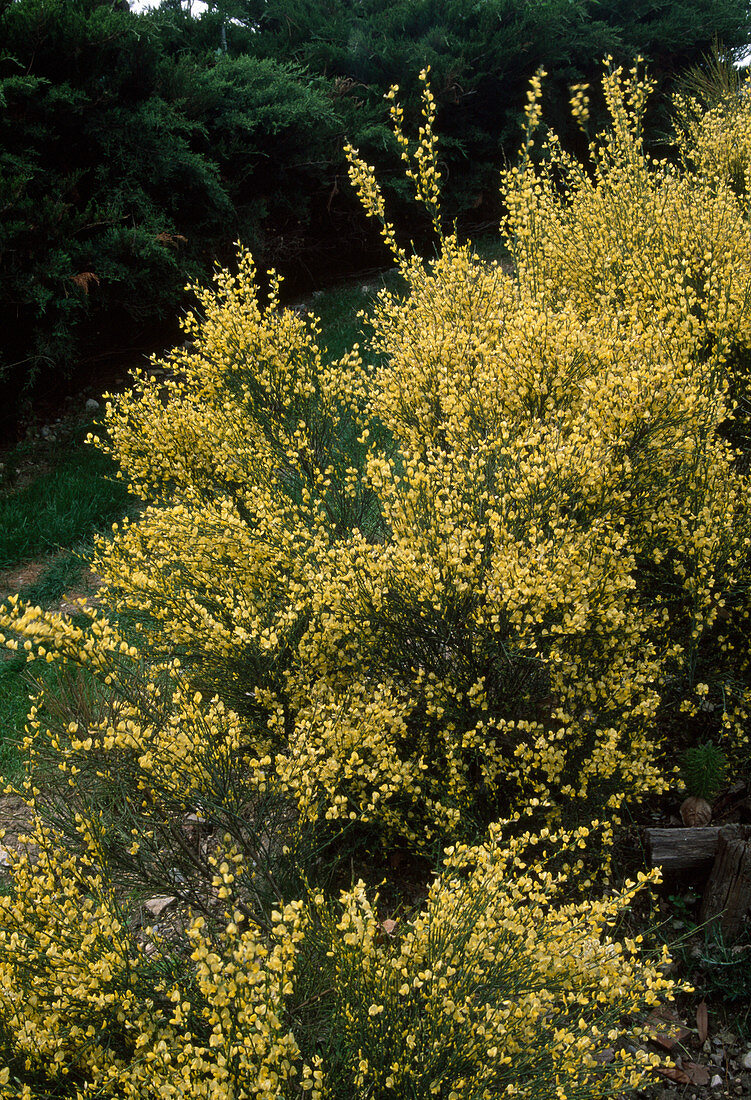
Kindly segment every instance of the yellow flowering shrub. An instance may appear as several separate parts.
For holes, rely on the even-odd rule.
[[[223,884],[207,916],[193,916],[183,934],[168,937],[132,922],[95,859],[77,860],[61,851],[64,838],[38,823],[33,836],[36,852],[13,858],[13,892],[0,900],[0,1096],[41,1100],[49,1098],[140,1100],[274,1100],[278,1098],[439,1097],[448,1100],[503,1096],[594,1099],[644,1083],[657,1059],[639,1043],[638,1013],[673,990],[658,966],[638,958],[638,942],[613,940],[606,931],[640,887],[631,884],[607,902],[568,906],[556,898],[563,880],[546,869],[537,846],[584,843],[586,832],[505,841],[497,828],[481,846],[450,848],[422,910],[413,918],[383,923],[361,883],[329,903],[320,892],[279,906],[262,925],[249,918],[243,888],[244,861],[234,852],[217,858],[214,885]]]
[[[189,342],[107,407],[108,447],[145,509],[98,545],[103,607],[65,618],[11,600],[0,609],[1,641],[55,666],[29,713],[24,794],[38,818],[27,855],[14,858],[9,892],[0,905],[0,1095],[41,1098],[362,1098],[603,1097],[641,1084],[651,1066],[638,1044],[638,1010],[670,992],[670,983],[611,927],[638,887],[605,900],[571,901],[593,864],[593,837],[611,836],[622,805],[671,782],[662,743],[722,737],[727,751],[742,744],[748,719],[749,481],[734,439],[741,358],[751,343],[747,286],[751,245],[745,208],[724,174],[685,154],[682,170],[648,158],[638,133],[648,87],[634,74],[605,76],[613,127],[593,143],[591,173],[568,157],[552,136],[537,159],[541,77],[530,87],[521,164],[503,175],[514,272],[481,261],[453,235],[442,236],[431,96],[416,146],[404,134],[394,94],[391,113],[417,199],[428,208],[441,245],[430,264],[406,255],[389,223],[374,172],[350,149],[351,178],[395,253],[403,289],[380,295],[361,342],[337,361],[325,349],[317,320],[280,307],[276,282],[262,308],[251,258],[241,250],[237,274],[220,271],[185,326]],[[422,907],[395,922],[358,879],[375,847],[426,857],[449,845]],[[161,934],[137,925],[140,902],[172,896],[182,916]],[[574,89],[573,113],[586,124],[587,92]]]
[[[58,675],[48,677],[30,712],[25,746],[29,762],[22,792],[32,803],[41,796],[45,820],[67,839],[68,851],[107,867],[114,889],[177,897],[200,913],[205,911],[214,875],[210,843],[221,837],[252,862],[255,870],[245,887],[255,913],[265,912],[301,886],[300,871],[310,839],[292,814],[262,740],[248,741],[247,726],[219,699],[204,700],[199,692],[189,689],[179,660],[145,664],[138,651],[102,613],[90,614],[86,626],[30,608],[17,618],[17,627],[40,638],[38,648],[29,651],[44,657],[54,645]],[[81,646],[87,635],[97,639],[89,651]]]
[[[138,937],[104,870],[91,859],[80,861],[62,852],[63,837],[38,823],[32,837],[35,852],[13,858],[13,891],[0,899],[0,1096],[45,1100],[49,1097],[184,1100],[267,1100],[289,1094],[287,1084],[298,1075],[314,1084],[311,1066],[304,1067],[285,1012],[302,924],[301,903],[290,903],[273,912],[266,932],[240,912],[214,913],[211,923],[196,915],[182,940],[166,943],[148,929]],[[225,882],[229,876],[226,862],[217,866],[216,881]]]
[[[669,994],[672,985],[655,966],[638,959],[638,942],[615,942],[604,931],[640,887],[629,883],[621,895],[593,905],[565,905],[555,899],[562,882],[548,870],[528,838],[509,842],[493,829],[489,840],[481,846],[451,848],[418,916],[399,922],[382,922],[362,883],[342,895],[338,906],[321,905],[309,933],[329,945],[332,1016],[339,1048],[332,1053],[330,1078],[341,1082],[341,1095],[457,1099],[461,1098],[542,1097],[557,1100],[604,1097],[643,1083],[658,1059],[640,1046],[637,1027],[623,1029],[623,1018]],[[551,835],[538,840],[559,845],[584,843],[586,830],[580,835]]]
[[[747,202],[750,193],[751,171],[751,152],[749,88],[747,75],[715,59],[704,79],[699,82],[700,86],[675,96],[674,113],[676,121],[677,143],[685,166],[706,178],[730,185],[735,193]]]
[[[641,119],[652,87],[637,63],[628,74],[608,69],[602,84],[611,117],[611,129],[592,140],[587,167],[564,153],[553,134],[542,140],[540,161],[531,156],[539,116],[529,117],[524,152],[519,165],[504,174],[503,189],[509,212],[504,231],[522,287],[551,309],[573,308],[578,317],[649,340],[657,363],[648,366],[643,381],[641,431],[649,431],[662,384],[662,371],[668,372],[694,409],[697,448],[684,489],[694,499],[691,516],[679,521],[668,546],[656,547],[639,564],[639,581],[653,606],[659,602],[680,655],[678,670],[663,679],[662,707],[667,729],[683,725],[676,713],[691,715],[690,737],[700,729],[713,736],[726,736],[726,747],[747,759],[748,689],[746,606],[741,577],[746,568],[748,530],[743,500],[751,443],[748,383],[751,256],[747,196],[739,179],[749,131],[748,97],[741,84],[715,96],[709,108],[684,95],[676,104],[680,166],[648,156],[641,139]],[[721,483],[735,501],[729,509],[741,526],[726,542],[721,515],[698,501],[711,484],[710,496]],[[670,524],[682,506],[662,498],[655,483],[657,508],[649,523]],[[572,111],[586,122],[586,88],[572,88]],[[537,104],[542,91],[538,80],[530,98]]]
[[[185,326],[192,343],[166,360],[167,381],[146,376],[108,407],[109,447],[147,509],[101,545],[98,563],[110,605],[135,621],[132,649],[157,669],[178,658],[186,692],[230,709],[235,749],[226,749],[242,787],[259,767],[307,824],[354,821],[425,851],[506,813],[542,806],[542,815],[616,816],[623,800],[665,787],[659,738],[690,715],[717,735],[739,734],[747,702],[748,484],[724,431],[735,414],[727,379],[728,350],[748,343],[749,233],[735,195],[712,180],[651,162],[640,145],[639,122],[649,86],[616,72],[604,78],[613,127],[593,147],[592,176],[547,140],[553,167],[535,167],[530,151],[539,113],[539,79],[530,90],[523,161],[504,178],[515,273],[481,262],[451,235],[431,265],[401,252],[387,223],[406,290],[379,297],[366,356],[358,346],[336,363],[327,356],[316,321],[279,307],[275,283],[268,308],[260,306],[251,258],[242,253],[237,275],[220,271]],[[412,171],[418,199],[436,214],[438,178],[429,99]],[[62,626],[30,609],[0,617],[35,653],[54,654]],[[386,222],[374,173],[351,150],[351,171],[369,212]],[[88,666],[103,657],[113,625],[97,617],[79,639]],[[180,783],[197,796],[206,778],[195,753],[180,748]],[[124,713],[139,738],[152,736],[143,698]],[[170,733],[147,757],[166,776],[173,751]],[[78,771],[92,770],[87,737],[70,742]],[[408,164],[412,155],[396,106],[391,110]]]
[[[626,77],[620,69],[606,72],[603,88],[612,126],[590,144],[590,166],[566,155],[553,134],[542,142],[545,155],[540,163],[529,155],[504,174],[503,190],[509,211],[505,231],[522,283],[530,286],[537,299],[555,308],[561,303],[573,304],[580,317],[598,316],[646,327],[662,337],[662,358],[694,356],[711,359],[716,370],[733,346],[748,348],[751,337],[747,299],[751,263],[745,211],[729,184],[731,147],[742,150],[743,140],[731,136],[730,118],[744,117],[742,109],[728,113],[716,127],[709,111],[683,147],[687,171],[651,158],[641,140],[641,120],[651,87],[635,67]],[[730,139],[727,146],[712,157],[707,154],[703,127]],[[526,143],[532,148],[536,119],[530,121]]]

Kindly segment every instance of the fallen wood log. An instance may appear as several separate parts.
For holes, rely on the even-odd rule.
[[[720,829],[716,856],[708,882],[704,892],[700,916],[700,922],[718,928],[726,942],[736,937],[746,914],[751,907],[751,826],[736,825]]]
[[[709,872],[716,857],[720,826],[704,826],[702,827],[668,828],[651,828],[646,830],[646,835],[651,863],[654,867],[658,865],[667,872],[688,871],[698,872],[705,870]]]

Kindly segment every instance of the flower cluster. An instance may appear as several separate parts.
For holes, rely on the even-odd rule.
[[[631,884],[606,902],[571,906],[557,897],[565,881],[547,869],[536,845],[579,844],[586,832],[507,839],[496,827],[485,844],[450,848],[421,912],[413,919],[383,922],[361,882],[332,902],[318,892],[273,910],[265,930],[248,917],[242,897],[243,858],[229,849],[216,865],[217,900],[210,918],[194,917],[182,938],[167,939],[155,928],[133,926],[102,871],[60,853],[60,837],[39,825],[32,838],[36,853],[13,859],[15,895],[0,899],[0,1003],[4,1067],[0,1074],[0,1096],[13,1100],[44,1100],[51,1095],[80,1100],[292,1100],[296,1097],[452,1098],[501,1096],[597,1099],[642,1082],[658,1059],[641,1049],[639,1028],[623,1020],[672,992],[658,965],[642,960],[638,941],[615,942],[605,931],[642,885]]]
[[[197,917],[189,926],[185,944],[169,944],[148,928],[139,938],[102,870],[60,852],[61,837],[40,824],[28,839],[35,850],[13,859],[14,896],[0,898],[0,1004],[4,1066],[0,1079],[0,1095],[11,1100],[43,1100],[50,1096],[117,1098],[121,1100],[194,1100],[273,1100],[284,1093],[286,1084],[299,1076],[313,1099],[320,1096],[318,1064],[304,1066],[284,1012],[303,921],[299,902],[274,912],[267,936],[240,911],[229,911],[222,923]],[[220,865],[217,878],[228,879],[227,864]]]
[[[636,941],[614,942],[603,931],[640,887],[629,883],[621,895],[593,906],[555,904],[562,881],[547,870],[536,852],[527,867],[529,837],[513,843],[495,829],[483,846],[449,849],[441,875],[434,882],[419,917],[384,927],[361,882],[343,895],[338,905],[318,913],[324,940],[334,944],[331,981],[337,1030],[346,1043],[349,1072],[359,1095],[459,1098],[464,1097],[600,1097],[637,1084],[658,1060],[637,1046],[637,1054],[627,1052],[629,1041],[613,1010],[629,1013],[664,996],[672,987],[656,967],[638,959],[639,945]],[[557,844],[577,843],[574,836],[550,835],[542,839]]]

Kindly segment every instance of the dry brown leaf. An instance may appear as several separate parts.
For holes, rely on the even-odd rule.
[[[703,999],[702,1002],[697,1006],[696,1013],[697,1032],[700,1043],[703,1043],[708,1038],[708,1012],[706,1003]]]
[[[92,282],[98,285],[100,281],[98,276],[94,273],[89,271],[84,271],[70,276],[71,281],[82,290],[85,294],[89,294],[89,289]]]
[[[181,234],[172,234],[163,230],[162,232],[158,233],[155,238],[159,243],[168,245],[174,248],[177,247],[178,242],[187,243],[187,238]]]
[[[684,800],[680,808],[680,815],[684,825],[690,827],[707,825],[712,820],[712,810],[710,805],[705,799],[694,796],[691,796]]]
[[[691,1083],[691,1079],[687,1073],[676,1067],[656,1067],[656,1073],[662,1076],[678,1083],[688,1084]]]
[[[651,1039],[667,1050],[672,1050],[675,1045],[691,1034],[677,1015],[667,1006],[663,1005],[653,1011],[646,1020],[646,1025]]]
[[[395,920],[387,919],[383,921],[381,926],[388,936],[393,936],[397,923]]]
[[[700,1086],[708,1084],[710,1080],[710,1073],[706,1066],[697,1063],[684,1061],[682,1065],[682,1069],[689,1077],[691,1083]]]

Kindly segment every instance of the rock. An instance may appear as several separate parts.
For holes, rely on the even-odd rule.
[[[10,858],[9,854],[6,849],[0,846],[0,867],[8,868],[10,865]]]
[[[724,1028],[713,1041],[714,1041],[716,1045],[729,1047],[734,1045],[737,1041],[737,1037],[735,1033]]]
[[[100,402],[93,398],[89,398],[85,404],[85,408],[87,412],[96,412],[100,407]]]
[[[143,902],[144,909],[157,920],[167,908],[177,900],[174,896],[162,896],[160,897],[154,897]]]
[[[742,1066],[746,1069],[751,1069],[751,1049],[749,1049],[744,1055],[742,1059]]]
[[[691,796],[684,800],[680,808],[680,815],[684,825],[692,827],[699,827],[708,825],[712,817],[712,811],[711,807],[706,800],[695,796]]]
[[[718,1073],[712,1077],[710,1084],[711,1088],[717,1088],[722,1087],[723,1083],[723,1079]]]

